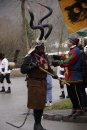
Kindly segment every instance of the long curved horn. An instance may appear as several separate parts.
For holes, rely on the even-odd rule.
[[[45,24],[41,26],[45,27],[43,28],[48,27],[49,29],[46,35],[44,36],[45,40],[47,39],[50,34],[52,30],[52,25],[50,24]]]
[[[48,9],[49,11],[49,13],[39,20],[38,24],[42,24],[43,19],[44,20],[52,14],[53,10],[49,7],[44,4],[38,3],[40,5]]]
[[[34,19],[34,15],[32,11],[31,12],[29,5],[28,7],[28,11],[31,17],[30,23],[30,27],[33,29],[40,29],[41,33],[39,39],[40,40],[42,40],[44,35],[44,30],[42,25],[40,25],[34,26],[33,23]]]
[[[39,3],[38,4],[48,9],[49,11],[49,13],[39,20],[38,25],[41,25],[45,28],[46,27],[50,28],[49,29],[46,35],[44,36],[45,40],[47,39],[50,34],[52,30],[52,25],[50,24],[42,24],[43,19],[44,20],[52,14],[53,10],[49,7],[43,4]]]

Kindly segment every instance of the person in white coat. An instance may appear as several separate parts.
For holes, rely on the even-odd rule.
[[[62,80],[66,79],[65,78],[65,68],[63,68],[59,66],[57,68],[57,76]],[[61,99],[65,98],[64,85],[65,84],[61,81],[59,81],[60,85],[61,93],[60,97],[59,95],[60,99]],[[67,51],[66,50],[65,55],[68,56],[69,51]],[[67,95],[66,98],[69,98],[68,93],[67,91]]]
[[[2,90],[0,92],[11,93],[11,86],[10,75],[11,69],[10,71],[8,65],[9,67],[9,63],[7,59],[7,57],[6,59],[4,53],[0,53],[0,57],[1,65],[0,64],[1,68],[1,72],[0,81],[2,86]],[[4,83],[4,79],[5,77],[8,84],[8,89],[9,90],[5,91]]]
[[[64,68],[61,68],[59,65],[57,68],[57,76],[62,80],[65,78],[64,73]],[[61,81],[58,82],[60,83],[61,95],[59,96],[61,99],[65,98],[64,85]]]

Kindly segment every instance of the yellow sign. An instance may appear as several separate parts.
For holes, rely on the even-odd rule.
[[[60,7],[62,11],[64,18],[65,21],[68,28],[71,34],[72,33],[73,33],[83,28],[87,27],[87,0],[58,0],[60,5]]]

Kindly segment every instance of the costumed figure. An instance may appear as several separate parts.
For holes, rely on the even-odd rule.
[[[83,108],[82,107],[81,97],[80,92],[80,88],[81,84],[83,81],[81,73],[81,54],[79,48],[75,46],[78,44],[79,40],[79,39],[73,36],[70,36],[68,42],[67,40],[67,45],[69,48],[70,49],[68,58],[65,57],[65,59],[62,58],[62,61],[60,56],[60,58],[56,64],[58,64],[62,67],[67,67],[67,72],[65,74],[65,81],[69,83],[70,85],[71,86],[67,86],[68,95],[69,95],[71,101],[73,106],[72,107],[72,111],[70,115],[67,116],[70,117],[76,117],[83,114],[84,112]]]
[[[7,58],[6,59],[4,53],[0,53],[0,70],[1,74],[0,77],[0,81],[2,86],[2,90],[0,92],[3,93],[11,93],[11,86],[10,75],[11,71],[15,66],[16,61],[17,63],[17,58],[18,54],[20,51],[21,50],[16,50],[15,53],[13,62],[9,62]],[[5,91],[4,81],[5,77],[8,84],[8,89],[9,90]]]
[[[4,53],[0,53],[1,66],[0,64],[1,68],[1,72],[0,81],[2,85],[2,90],[0,92],[11,93],[11,87],[10,74],[11,71],[8,69],[9,63],[7,59],[7,57],[6,59]],[[8,89],[9,90],[5,91],[4,83],[4,79],[5,77],[8,84]]]
[[[46,130],[42,127],[41,123],[41,119],[43,112],[43,110],[45,106],[46,97],[47,85],[47,79],[46,81],[47,73],[45,72],[49,72],[53,74],[54,75],[53,78],[58,79],[58,77],[54,72],[49,65],[49,62],[44,52],[44,45],[47,38],[50,34],[52,29],[52,25],[48,24],[42,24],[42,21],[52,14],[52,10],[51,8],[39,3],[42,6],[48,9],[49,11],[49,13],[39,21],[37,26],[34,26],[33,24],[34,16],[32,11],[31,11],[29,6],[27,6],[27,8],[31,17],[30,23],[30,27],[33,29],[40,29],[41,33],[41,34],[38,40],[34,41],[32,41],[31,49],[29,50],[28,54],[24,59],[23,64],[21,66],[21,73],[29,75],[28,76],[28,81],[27,79],[28,89],[28,100],[27,107],[30,109],[34,109],[34,119],[35,121],[34,126],[34,130]],[[44,28],[47,27],[48,29],[48,31],[46,35],[44,36]],[[43,38],[43,36],[44,37],[44,41]],[[41,67],[42,69],[42,70],[40,69]],[[42,71],[43,70],[45,71]]]

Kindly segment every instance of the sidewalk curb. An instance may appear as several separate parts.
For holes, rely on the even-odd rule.
[[[43,119],[51,120],[56,121],[69,122],[82,123],[87,123],[87,115],[84,114],[83,116],[80,116],[76,118],[70,117],[72,118],[69,118],[66,116],[65,115],[53,114],[44,113],[43,115]]]

